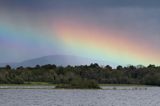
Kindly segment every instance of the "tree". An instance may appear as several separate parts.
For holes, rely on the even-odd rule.
[[[109,70],[112,70],[112,67],[110,65],[106,65],[105,68]]]
[[[7,70],[11,70],[11,66],[10,65],[6,65],[6,67],[5,67]]]
[[[116,69],[119,70],[123,70],[123,68],[120,64],[119,67],[118,65]]]

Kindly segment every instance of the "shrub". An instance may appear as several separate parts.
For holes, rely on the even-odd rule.
[[[65,88],[78,89],[100,89],[100,88],[96,81],[94,80],[90,80],[78,78],[77,78],[73,80],[68,84],[61,84],[55,87],[58,88]]]
[[[11,83],[16,84],[24,84],[24,80],[20,77],[16,76],[12,81]]]

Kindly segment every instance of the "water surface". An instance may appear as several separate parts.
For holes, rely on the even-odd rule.
[[[126,90],[121,90],[118,88],[115,90],[68,90],[60,89],[62,90],[54,89],[0,89],[0,106],[145,106],[160,106],[160,88],[158,87],[147,87],[147,89],[136,89],[138,90],[130,89]]]

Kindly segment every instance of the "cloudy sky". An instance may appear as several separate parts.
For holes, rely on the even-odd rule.
[[[81,56],[98,60],[106,61],[106,64],[117,64],[124,65],[131,64],[135,65],[140,64],[144,65],[153,64],[160,65],[160,20],[160,0],[0,0],[0,63],[9,62],[17,62],[43,56],[58,54],[63,54]]]

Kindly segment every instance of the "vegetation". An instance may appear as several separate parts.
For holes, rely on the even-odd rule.
[[[149,85],[153,85],[160,86],[160,66],[150,65],[148,67],[140,66],[142,65],[136,66],[129,66],[125,67],[119,66],[115,69],[108,65],[104,67],[100,67],[97,63],[88,65],[78,66],[69,66],[65,67],[53,65],[49,65],[51,64],[40,66],[38,65],[34,67],[29,67],[23,68],[25,67],[19,67],[15,69],[10,67],[9,65],[0,68],[0,84],[24,84],[34,82],[39,82],[53,84],[58,84],[57,88],[98,88],[97,83],[100,84],[126,84]]]
[[[98,84],[95,80],[88,80],[79,78],[77,79],[72,80],[69,84],[60,84],[55,87],[57,88],[66,88],[79,89],[100,89],[99,85]]]

